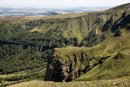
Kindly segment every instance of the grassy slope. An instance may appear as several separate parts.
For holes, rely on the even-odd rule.
[[[4,39],[8,41],[19,41],[19,43],[31,43],[36,44],[36,46],[40,44],[41,45],[45,44],[45,46],[51,46],[56,43],[59,47],[63,47],[65,46],[63,42],[66,42],[61,40],[66,39],[67,39],[68,43],[70,41],[70,43],[65,44],[68,45],[74,45],[75,43],[73,42],[71,42],[75,37],[77,40],[76,42],[79,44],[89,33],[92,29],[94,33],[96,31],[93,29],[97,29],[99,31],[98,35],[100,35],[101,31],[99,28],[101,28],[103,25],[112,15],[111,13],[115,14],[114,12],[110,10],[110,11],[92,13],[88,14],[88,13],[79,14],[65,15],[61,15],[50,17],[43,18],[43,17],[34,18],[33,16],[32,18],[26,17],[9,17],[1,17],[2,20],[0,22],[2,26],[5,25],[5,27],[1,27],[1,31],[2,31],[0,39]],[[27,65],[26,69],[21,71],[19,71],[7,74],[0,74],[0,81],[2,80],[3,82],[3,76],[5,81],[9,79],[9,81],[13,79],[12,83],[13,82],[17,81],[19,77],[22,78],[29,78],[25,75],[29,74],[30,78],[34,74],[31,72],[38,71],[42,71],[41,73],[38,73],[38,75],[34,75],[34,77],[35,79],[35,76],[39,76],[42,77],[43,69],[41,69],[43,63],[41,63],[41,59],[43,61],[45,60],[38,57],[30,57],[29,56],[30,60],[31,58],[35,59],[30,62],[26,62],[25,61],[27,61],[26,58],[22,58],[23,55],[29,53],[24,51],[23,53],[19,53],[7,58],[11,58],[11,60],[10,59],[6,59],[0,62],[6,61],[8,62],[4,64],[6,65],[1,65],[1,67],[5,69],[2,70],[6,70],[11,68],[9,64],[10,62],[11,61],[12,65],[18,67],[14,67],[13,71],[17,68],[19,68],[18,65],[23,62],[20,60],[25,59],[24,61]],[[105,70],[105,68],[107,72],[106,65],[110,67],[109,62],[114,63],[118,62],[118,60],[116,60],[114,56],[109,60],[106,60],[102,65],[104,66],[102,67],[95,67],[97,68],[91,71],[92,72],[92,73],[84,75],[86,81],[88,78],[93,79],[97,79],[99,76],[99,79],[105,78],[106,79],[108,78],[107,75],[112,73],[116,70],[110,69],[109,73],[98,71],[98,69]],[[110,47],[112,46],[111,41],[110,41],[107,49],[104,55],[110,54],[109,53]],[[129,49],[128,50],[124,50],[120,51],[122,56],[122,54],[126,56],[126,60],[128,60],[129,55],[123,53],[126,51],[129,52]],[[120,18],[122,14],[122,10],[121,13],[117,14],[119,16],[114,16],[114,21],[116,21],[116,19]],[[29,63],[31,64],[35,63],[36,65],[33,69],[29,69],[30,66],[28,66]],[[39,40],[39,38],[46,39],[46,42],[41,42],[41,40]],[[38,65],[41,68],[36,69],[37,65],[39,63],[42,65]],[[119,75],[123,75],[123,72],[120,72],[116,74]],[[63,43],[63,45],[59,46],[59,43],[58,44],[55,42],[61,42],[60,44]],[[99,74],[96,78],[92,76],[92,74],[96,75]],[[82,77],[77,80],[85,80]],[[61,37],[62,34],[64,38],[60,38],[60,41],[58,37]],[[128,62],[126,61],[125,60],[126,68],[127,66]],[[14,60],[18,60],[18,62],[13,62]],[[112,66],[112,67],[116,68],[117,65]],[[44,38],[42,37],[47,37],[50,36],[49,38]],[[126,43],[126,48],[129,47]],[[53,43],[51,44],[50,45],[50,40]],[[38,54],[36,53],[37,56],[39,56],[39,51]],[[129,69],[128,71],[125,75],[130,72],[129,71]],[[38,59],[36,58],[39,58],[38,61],[34,61]],[[92,24],[97,24],[93,26],[92,25]],[[43,53],[40,53],[40,57],[42,54]],[[15,77],[14,73],[15,75],[16,73],[16,79]],[[97,20],[97,19],[101,19],[102,20]],[[7,85],[11,82],[8,83],[7,81]],[[91,44],[92,44],[91,40],[90,43]],[[110,78],[114,78],[116,77],[112,77]],[[86,43],[82,45],[84,45],[87,43],[85,42]],[[22,74],[18,74],[21,73],[22,71]],[[27,26],[24,25],[28,24],[27,25]],[[124,69],[128,70],[127,69],[127,68]],[[27,71],[25,70],[27,69],[28,69]],[[94,73],[92,71],[96,72]],[[98,73],[102,72],[101,73],[101,74]],[[101,25],[99,26],[96,25]],[[29,27],[27,28],[24,27]]]
[[[82,22],[82,20],[76,17],[82,17],[80,16],[88,14],[86,13],[79,13],[81,14],[60,15],[56,16],[42,17],[14,17],[16,16],[8,17],[0,17],[0,42],[1,40],[0,44],[0,82],[4,82],[4,84],[8,85],[14,83],[35,79],[43,79],[44,77],[46,65],[46,60],[49,54],[54,47],[62,47],[68,45],[74,45],[73,38],[79,38],[80,40],[85,36],[85,32],[83,35],[82,33],[85,29],[79,30],[80,26],[77,23]],[[73,28],[73,32],[72,36],[69,37],[68,33],[71,33],[71,28]],[[72,27],[76,24],[77,26],[76,28]],[[42,50],[45,48],[49,48],[46,50]],[[75,21],[74,24],[71,22]],[[3,42],[7,42],[5,43],[3,45]],[[79,31],[77,32],[74,31]],[[14,43],[12,44],[9,43]]]
[[[130,62],[129,56],[130,58],[129,52],[130,50],[122,50],[125,51],[129,51],[124,53],[124,54],[121,52],[118,54],[113,55],[111,58],[107,59],[102,63],[104,64],[99,64],[96,66],[91,70],[84,75],[80,77],[77,79],[75,80],[77,81],[81,81],[92,80],[107,79],[120,78],[118,77],[130,76],[130,71],[128,66],[130,66],[129,62]]]
[[[123,77],[130,76],[130,72],[129,68],[130,64],[130,42],[129,37],[130,39],[129,32],[123,31],[122,34],[122,36],[118,37],[108,37],[102,44],[96,45],[98,46],[88,48],[84,47],[78,48],[80,47],[75,47],[57,48],[55,49],[54,54],[57,58],[59,60],[63,62],[69,63],[69,61],[73,61],[74,63],[74,67],[75,69],[79,69],[83,66],[84,66],[88,67],[92,65],[92,66],[95,65],[95,62],[88,63],[90,62],[85,60],[82,62],[80,61],[81,57],[82,54],[84,59],[86,54],[88,59],[89,57],[90,59],[90,60],[94,58],[99,58],[94,60],[97,60],[105,57],[109,57],[101,62],[103,63],[100,63],[95,66],[88,72],[77,79],[75,80],[78,81],[84,81],[89,80],[89,81],[93,80],[106,79],[113,79]],[[74,62],[75,57],[76,55],[77,62]]]
[[[129,77],[125,78],[127,77],[123,78],[122,78],[110,80],[103,80],[89,81],[84,81],[80,82],[82,81],[77,82],[73,82],[65,83],[66,82],[62,83],[48,82],[47,82],[35,80],[27,82],[25,82],[9,86],[7,87],[129,87],[130,85],[130,78]]]
[[[88,72],[77,79],[75,80],[78,81],[93,80],[106,79],[110,79],[117,78],[125,76],[130,76],[130,72],[129,68],[130,64],[130,40],[127,38],[130,38],[129,33],[125,33],[123,34],[121,35],[123,36],[117,37],[112,39],[112,38],[105,41],[106,43],[107,45],[108,43],[108,49],[112,50],[111,48],[113,44],[112,45],[113,41],[115,43],[116,41],[115,49],[119,49],[118,50],[112,53],[110,57],[103,61],[103,63],[101,64],[96,65],[93,69]],[[121,45],[116,45],[119,44]]]
[[[94,70],[92,68],[92,72],[91,69],[89,74],[89,72],[84,75],[78,79],[76,80],[87,80],[104,79],[111,79],[120,77],[129,75],[130,71],[129,71],[128,67],[129,63],[129,56],[130,58],[129,51],[130,50],[129,43],[130,45],[129,36],[129,30],[128,25],[129,27],[129,21],[127,21],[128,19],[124,21],[124,25],[121,21],[125,19],[125,16],[122,17],[123,10],[120,10],[118,11],[113,12],[113,18],[112,18],[114,23],[113,24],[112,29],[110,29],[112,27],[105,27],[104,28],[106,32],[105,31],[105,36],[107,36],[106,40],[101,44],[91,48],[86,48],[82,47],[80,48],[74,47],[60,48],[56,48],[54,54],[59,58],[64,61],[74,61],[72,60],[76,57],[74,56],[75,54],[77,58],[80,58],[80,54],[81,55],[83,51],[83,53],[90,56],[90,57],[94,56],[95,58],[98,57],[104,57],[111,56],[108,59],[103,61],[103,64],[98,64]],[[114,28],[118,25],[120,25],[120,29],[118,30],[122,33],[120,33],[121,36],[114,37],[113,33],[114,34],[116,34],[118,31],[116,32],[115,30],[119,28]],[[96,22],[89,19],[85,16],[84,18],[86,18],[85,20],[87,20],[91,21],[90,25]],[[92,19],[96,19],[92,16],[94,15],[96,15],[99,13],[92,13],[94,14],[90,14],[91,16],[89,16],[94,18]],[[129,11],[127,11],[126,14],[127,14],[126,17],[128,16],[129,19]],[[123,64],[126,67],[128,68],[126,68],[123,68]],[[107,19],[105,15],[104,21],[106,19]],[[120,72],[115,73],[113,72],[118,71]],[[110,12],[113,10],[109,10],[108,13]],[[92,27],[90,28],[96,28],[94,27],[90,26]],[[106,29],[109,28],[109,30]],[[126,52],[126,54],[123,53]],[[78,65],[80,66],[82,64]],[[99,15],[101,14],[100,12]],[[113,31],[115,32],[110,32]],[[109,67],[108,69],[106,68]],[[108,76],[110,75],[111,77]],[[119,11],[119,15],[118,13]],[[103,14],[102,16],[104,16]],[[126,21],[126,25],[125,23]],[[105,49],[104,47],[105,45]],[[81,67],[77,67],[79,68]],[[109,19],[109,16],[108,17]],[[72,29],[73,31],[73,28]],[[121,59],[122,58],[124,59]]]

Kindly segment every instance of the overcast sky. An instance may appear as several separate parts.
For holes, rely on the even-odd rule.
[[[126,3],[129,3],[130,1],[130,0],[0,0],[0,7],[11,7],[15,8],[13,7],[18,8],[32,7],[35,8],[61,8],[76,7],[111,7]]]

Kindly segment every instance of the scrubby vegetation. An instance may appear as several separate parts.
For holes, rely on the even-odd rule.
[[[120,44],[120,46],[118,45],[114,45],[116,46],[114,51],[116,52],[111,52],[112,54],[106,59],[102,61],[100,61],[102,62],[98,64],[92,69],[88,72],[82,76],[75,80],[78,81],[94,80],[105,79],[113,79],[123,77],[130,76],[129,72],[130,74],[129,67],[130,57],[129,52],[130,54],[130,40],[127,39],[130,38],[129,35],[125,34],[125,36],[123,36],[116,38],[116,40],[115,39],[109,40],[108,39],[107,43],[110,41],[112,41],[110,45],[109,43],[109,48],[110,50],[114,50],[110,48],[110,46],[111,48],[113,44],[112,44],[113,42],[117,41],[118,44]],[[109,50],[108,52],[110,52]],[[126,39],[128,40],[125,40]]]
[[[64,31],[69,28],[69,20],[76,20],[74,19],[49,19],[32,19],[32,20],[21,18],[22,19],[20,20],[17,19],[21,19],[16,17],[16,19],[13,17],[8,18],[8,20],[5,16],[5,18],[1,18],[0,25],[0,78],[5,84],[6,85],[10,84],[24,81],[28,80],[37,79],[44,79],[45,72],[46,70],[47,58],[50,57],[51,54],[54,48],[59,47],[64,47],[68,45],[77,45],[78,41],[77,40],[74,36],[67,38],[64,35]]]
[[[127,7],[126,5],[126,8],[122,8],[121,10],[114,10],[112,9],[107,11],[103,13],[91,13],[84,16],[83,16],[85,21],[85,18],[89,26],[86,26],[86,28],[90,28],[90,32],[88,32],[87,36],[82,39],[78,45],[83,47],[75,47],[71,46],[63,48],[55,48],[53,53],[51,57],[48,59],[48,63],[46,76],[45,80],[50,81],[54,81],[58,82],[65,81],[67,82],[72,81],[76,79],[77,81],[82,80],[82,81],[91,80],[108,79],[112,79],[121,77],[125,76],[129,76],[129,69],[127,68],[124,69],[125,66],[129,66],[129,56],[130,58],[129,52],[130,48],[129,43],[130,45],[129,37],[130,39],[129,33],[130,33],[129,29],[129,25],[130,21],[129,22],[130,16],[129,11]],[[101,17],[104,16],[104,19]],[[106,23],[104,23],[105,21],[106,19]],[[110,12],[114,11],[113,12],[113,13]],[[109,14],[111,13],[112,15]]]
[[[72,47],[60,48],[56,48],[54,51],[54,53],[49,62],[49,65],[46,79],[48,80],[57,81],[71,81],[75,79],[77,80],[75,81],[84,81],[89,80],[89,81],[93,80],[106,79],[113,79],[121,77],[129,76],[130,71],[129,70],[129,60],[130,54],[129,56],[130,46],[130,42],[129,38],[130,38],[128,31],[127,33],[123,33],[122,36],[118,37],[111,37],[107,39],[102,43],[96,46],[87,48],[88,47]],[[126,67],[128,68],[123,68]],[[79,79],[76,79],[77,78]]]
[[[120,6],[116,8],[107,10],[107,11],[88,13],[75,14],[67,15],[59,15],[51,17],[28,18],[26,17],[0,17],[0,82],[0,86],[8,85],[20,82],[37,79],[42,81],[46,77],[45,79],[50,81],[73,81],[71,80],[79,81],[94,80],[109,79],[113,79],[121,77],[126,77],[130,75],[129,65],[130,59],[129,61],[130,54],[129,56],[130,45],[129,47],[130,42],[129,37],[130,39],[129,33],[130,34],[129,30],[130,26],[130,14],[129,10],[130,8],[129,4],[125,4],[127,5]],[[47,71],[45,70],[47,65]]]

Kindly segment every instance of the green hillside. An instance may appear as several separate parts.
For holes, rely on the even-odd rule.
[[[78,81],[95,80],[104,79],[113,79],[121,77],[129,76],[130,71],[129,70],[129,59],[130,55],[129,54],[130,49],[129,43],[130,45],[129,37],[130,37],[129,33],[130,25],[130,8],[129,4],[127,4],[105,11],[88,13],[70,14],[52,16],[44,17],[0,17],[0,81],[1,85],[9,85],[15,83],[31,80],[39,80],[43,79],[51,81],[73,81],[71,80]]]
[[[91,23],[86,25],[86,28],[90,27],[90,32],[88,28],[88,31],[87,36],[82,39],[82,40],[78,46],[81,46],[79,47],[74,47],[72,46],[59,48],[55,48],[53,53],[51,57],[49,57],[48,62],[46,75],[45,80],[50,81],[62,82],[66,81],[67,82],[75,80],[76,81],[85,81],[89,80],[89,81],[93,80],[108,79],[114,79],[122,77],[125,77],[130,75],[129,67],[129,60],[130,54],[129,56],[130,46],[130,42],[129,38],[130,38],[129,34],[130,34],[129,28],[130,21],[129,4],[127,4],[126,7],[122,6],[117,7],[123,7],[123,8],[119,10],[113,9],[108,9],[110,10],[103,12],[106,14],[105,15],[101,12],[94,13],[90,13],[82,17],[86,18],[86,23]],[[88,17],[90,21],[87,21]],[[97,19],[98,17],[98,23],[97,21],[96,23]]]

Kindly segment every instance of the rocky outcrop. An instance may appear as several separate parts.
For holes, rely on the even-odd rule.
[[[98,64],[101,64],[103,60],[104,60],[110,57],[112,53],[113,53],[118,50],[117,45],[119,48],[119,45],[115,43],[113,43],[113,45],[110,50],[109,48],[106,44],[102,44],[91,48],[80,47],[82,48],[76,47],[59,48],[57,48],[55,49],[51,57],[49,58],[48,63],[46,75],[45,80],[50,81],[54,81],[59,82],[64,81],[68,82],[73,80],[79,77],[84,74],[90,70],[95,66]]]
[[[84,74],[90,70],[95,66],[98,64],[102,64],[103,60],[104,60],[110,57],[114,53],[119,50],[122,44],[120,40],[114,39],[113,41],[107,40],[109,37],[112,38],[123,35],[122,34],[121,29],[124,29],[129,30],[129,28],[130,20],[129,22],[130,17],[129,12],[130,14],[128,7],[129,9],[129,4],[127,4],[127,6],[123,7],[121,5],[119,10],[116,9],[118,8],[110,9],[107,11],[102,12],[88,13],[88,14],[81,17],[80,16],[78,20],[82,19],[82,21],[78,21],[82,26],[83,29],[86,29],[86,36],[83,38],[78,46],[85,46],[83,45],[90,46],[88,45],[92,46],[96,44],[97,43],[102,42],[105,38],[106,40],[107,41],[102,44],[89,48],[82,47],[80,48],[76,47],[58,48],[54,49],[54,51],[52,55],[48,60],[47,70],[45,80],[50,81],[54,81],[59,82],[64,81],[68,82],[73,80],[79,77]],[[78,25],[77,23],[76,27]]]

